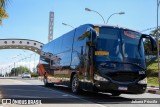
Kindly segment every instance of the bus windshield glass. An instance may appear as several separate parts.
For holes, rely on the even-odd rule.
[[[144,50],[143,41],[141,41],[139,42],[141,34],[137,32],[128,30],[123,30],[121,34],[122,36],[122,51],[124,55],[124,58],[129,58],[140,59],[144,59]]]
[[[97,38],[96,52],[95,53],[97,62],[98,61],[116,61],[121,62],[127,59],[126,61],[137,60],[143,60],[144,58],[144,54],[143,41],[141,41],[139,42],[141,34],[137,32],[133,31],[120,29],[117,28],[101,27],[99,29],[99,36]]]
[[[105,27],[101,27],[99,30],[99,36],[97,38],[97,42],[96,49],[97,49],[95,53],[96,57],[96,60],[103,61],[103,60],[108,61],[117,61],[122,60],[122,55],[120,51],[120,44],[119,29],[109,28]],[[105,54],[106,53],[108,54]]]

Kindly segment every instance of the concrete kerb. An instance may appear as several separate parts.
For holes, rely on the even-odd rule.
[[[160,96],[160,92],[159,87],[152,86],[148,86],[146,90],[146,93],[159,94]]]

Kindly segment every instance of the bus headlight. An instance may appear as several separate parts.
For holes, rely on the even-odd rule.
[[[145,79],[139,81],[138,84],[147,84],[147,78],[143,78]]]
[[[109,80],[96,74],[94,74],[94,79],[98,81],[107,81]]]

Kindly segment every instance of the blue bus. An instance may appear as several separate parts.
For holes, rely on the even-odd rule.
[[[140,94],[145,92],[147,84],[146,75],[146,69],[145,54],[144,49],[143,38],[149,39],[151,41],[152,49],[155,50],[157,49],[156,41],[149,35],[139,33],[139,32],[129,29],[115,26],[101,25],[86,24],[78,27],[43,46],[41,52],[39,66],[38,68],[39,78],[43,80],[45,86],[49,86],[51,84],[61,84],[70,87],[73,93],[77,93],[81,90],[85,90],[99,92],[107,92],[113,95],[117,96],[122,93],[131,94]]]

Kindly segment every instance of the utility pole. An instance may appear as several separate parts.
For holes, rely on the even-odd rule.
[[[16,77],[15,66],[15,61],[14,64],[14,74]]]
[[[157,51],[158,61],[158,73],[159,87],[159,91],[160,89],[160,71],[159,62],[160,64],[159,57],[159,33],[158,20],[158,14],[159,10],[158,12],[159,8],[160,2],[159,0],[157,0],[157,47],[158,53]]]

